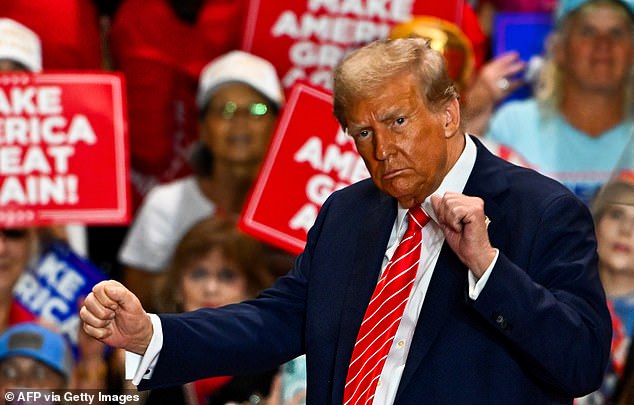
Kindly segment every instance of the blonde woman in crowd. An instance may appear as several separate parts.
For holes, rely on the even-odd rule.
[[[549,50],[536,91],[536,97],[527,100],[508,102],[499,109],[491,119],[486,137],[515,151],[532,167],[564,184],[586,203],[610,177],[634,130],[634,107],[631,93],[634,81],[634,0],[561,0],[556,11],[556,27],[548,40]]]

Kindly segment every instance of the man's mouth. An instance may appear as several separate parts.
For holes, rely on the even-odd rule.
[[[399,176],[400,175],[404,172],[404,169],[389,169],[391,170],[386,170],[383,175],[383,179],[388,180],[394,179],[394,178]]]

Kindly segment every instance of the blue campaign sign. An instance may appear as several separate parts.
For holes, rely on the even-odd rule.
[[[530,62],[532,57],[543,55],[545,51],[545,43],[548,35],[552,29],[553,19],[552,14],[544,12],[537,12],[533,13],[525,12],[501,12],[496,14],[494,21],[493,55],[497,56],[509,51],[515,51],[519,53],[521,59],[525,62]],[[528,84],[518,89],[509,96],[506,100],[513,99],[519,99],[529,97],[532,93],[530,86]],[[526,74],[533,76],[534,72],[526,72]]]
[[[25,308],[34,314],[39,319],[54,325],[68,338],[77,354],[77,335],[80,322],[78,313],[81,299],[90,293],[94,285],[107,277],[92,263],[73,252],[67,244],[60,242],[53,242],[46,247],[35,265],[23,274],[14,289],[14,298]]]

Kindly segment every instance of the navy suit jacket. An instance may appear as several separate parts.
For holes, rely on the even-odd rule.
[[[492,155],[477,139],[477,159],[463,194],[481,197],[491,223],[488,229],[492,245],[501,252],[484,289],[475,302],[468,297],[468,271],[446,243],[442,248],[421,312],[394,404],[572,404],[572,398],[596,389],[600,385],[610,350],[611,324],[598,274],[593,222],[587,208],[560,184],[530,170],[516,167]],[[362,318],[377,280],[390,232],[397,213],[397,200],[379,191],[371,180],[365,180],[332,194],[322,207],[308,238],[304,252],[297,258],[294,268],[256,299],[219,309],[204,309],[185,314],[161,315],[165,342],[151,380],[143,380],[140,389],[177,384],[213,375],[232,375],[269,369],[305,352],[307,356],[307,402],[312,405],[341,404],[348,365]]]

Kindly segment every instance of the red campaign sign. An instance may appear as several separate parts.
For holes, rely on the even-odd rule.
[[[0,75],[0,227],[13,227],[59,223],[120,224],[129,222],[127,119],[122,77],[118,74],[104,73],[52,73],[36,74],[13,73]]]
[[[352,138],[343,132],[332,114],[332,94],[300,82],[292,88],[259,174],[238,225],[247,233],[293,253],[298,253],[303,250],[308,230],[313,224],[321,205],[332,192],[369,176],[362,159],[356,150]]]
[[[242,44],[243,49],[271,61],[276,67],[285,89],[290,89],[297,81],[304,81],[327,90],[331,90],[331,71],[347,51],[351,49],[380,38],[387,38],[392,27],[396,24],[410,20],[413,16],[430,15],[461,24],[464,0],[445,1],[423,0],[312,0],[285,2],[274,0],[250,0],[249,7]]]

